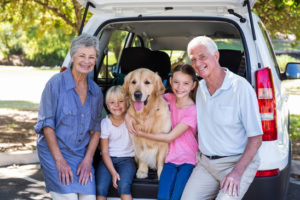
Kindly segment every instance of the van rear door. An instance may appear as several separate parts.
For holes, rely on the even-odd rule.
[[[243,14],[247,12],[247,8],[244,4],[244,0],[179,0],[78,0],[85,7],[88,1],[93,4],[96,8],[90,7],[89,9],[93,14],[105,16],[116,16],[121,17],[127,16],[127,17],[140,15],[145,16],[153,16],[176,15],[178,16],[183,15],[187,16],[194,15],[199,15],[199,13],[208,14],[228,14],[228,9],[232,9],[239,14]],[[257,0],[249,0],[250,5],[251,9]]]

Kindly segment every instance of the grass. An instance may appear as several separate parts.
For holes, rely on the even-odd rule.
[[[300,115],[291,115],[290,118],[290,138],[293,139],[300,140]]]
[[[19,110],[30,111],[34,111],[38,110],[39,106],[39,104],[28,101],[0,101],[0,108],[10,109]]]
[[[289,62],[296,62],[300,63],[300,60],[290,56],[286,54],[282,54],[284,55],[277,55],[276,58],[281,72],[284,72],[285,70],[286,64]]]
[[[293,46],[292,44],[288,42],[284,42],[279,40],[272,40],[272,43],[275,50],[283,50],[296,51],[300,51],[300,42],[298,42],[298,44]]]

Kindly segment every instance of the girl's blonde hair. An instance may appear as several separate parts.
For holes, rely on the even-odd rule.
[[[121,98],[119,99],[123,98],[124,99],[126,103],[126,108],[128,105],[128,101],[125,96],[121,90],[121,86],[119,85],[115,86],[113,86],[108,89],[106,93],[105,101],[106,105],[110,99],[114,97],[117,97],[118,99]]]

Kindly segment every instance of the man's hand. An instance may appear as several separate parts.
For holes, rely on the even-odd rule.
[[[72,184],[73,182],[73,174],[71,168],[68,164],[64,158],[60,159],[56,161],[56,166],[59,176],[59,182],[65,185],[69,185],[71,179]]]
[[[244,172],[244,171],[252,160],[260,146],[261,146],[262,141],[262,137],[263,136],[259,135],[258,136],[248,137],[248,142],[244,152],[240,159],[235,166],[231,172],[225,176],[221,183],[221,189],[222,189],[224,193],[228,193],[231,196],[239,196],[240,194],[240,184],[241,178]]]
[[[236,169],[234,168],[230,173],[225,176],[221,183],[221,189],[222,189],[224,193],[228,193],[229,196],[239,196],[240,194],[240,183],[242,174],[238,173]]]
[[[81,163],[79,164],[76,175],[79,176],[79,183],[82,185],[86,185],[88,181],[89,177],[91,182],[93,181],[93,178],[91,170],[91,162],[86,160],[87,159],[83,159]]]

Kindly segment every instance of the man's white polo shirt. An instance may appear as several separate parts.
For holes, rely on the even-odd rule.
[[[197,114],[198,136],[199,149],[203,154],[211,156],[213,155],[226,156],[241,154],[244,152],[249,137],[255,136],[263,134],[262,130],[260,114],[259,113],[258,103],[255,92],[251,85],[243,78],[224,68],[227,71],[221,87],[211,96],[208,90],[204,79],[199,82],[196,99]]]

